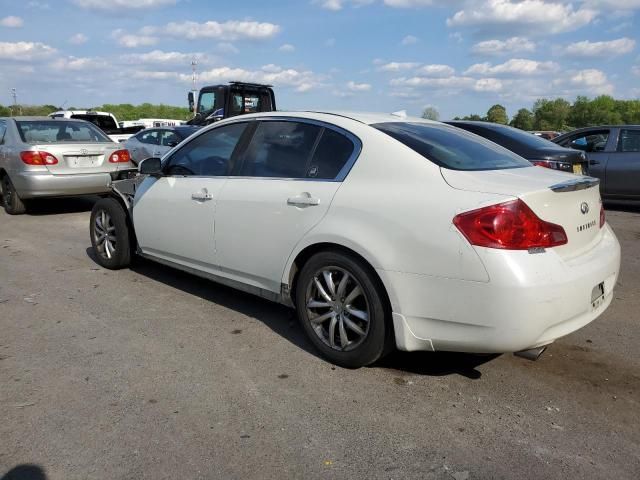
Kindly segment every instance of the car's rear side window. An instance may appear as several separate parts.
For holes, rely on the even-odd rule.
[[[531,167],[531,163],[521,157],[494,143],[454,127],[435,124],[429,124],[406,122],[391,122],[371,125],[375,128],[387,134],[434,163],[442,167],[455,170],[490,170]]]
[[[622,129],[619,137],[618,146],[618,152],[640,152],[640,130]]]
[[[352,141],[342,134],[330,129],[325,128],[306,172],[306,177],[327,180],[332,180],[336,178],[354,152],[355,147]]]

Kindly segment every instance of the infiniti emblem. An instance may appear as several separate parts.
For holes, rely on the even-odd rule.
[[[580,204],[580,210],[585,216],[589,211],[589,207],[588,203],[584,202]]]
[[[88,150],[86,149],[82,149],[81,148],[80,153],[84,155],[88,154]]]

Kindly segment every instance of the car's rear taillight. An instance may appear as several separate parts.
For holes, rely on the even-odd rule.
[[[54,165],[58,163],[58,159],[53,155],[47,152],[41,151],[21,151],[20,154],[21,159],[25,164],[30,165],[39,165],[43,166],[50,165]]]
[[[533,248],[547,248],[563,245],[568,242],[565,230],[559,225],[541,220],[522,200],[518,199],[509,202],[493,205],[457,215],[452,221],[472,245],[490,248],[516,250],[527,250]]]
[[[572,172],[572,166],[570,163],[554,161],[550,160],[534,160],[530,162],[536,166],[563,171]]]
[[[600,218],[599,225],[601,229],[605,224],[606,221],[605,212],[603,205],[601,203],[600,216]]]
[[[127,163],[129,162],[131,157],[127,149],[121,149],[123,150],[118,150],[112,153],[109,157],[108,161],[111,163]]]

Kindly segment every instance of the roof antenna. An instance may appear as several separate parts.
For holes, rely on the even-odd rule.
[[[405,119],[407,118],[407,114],[406,110],[400,110],[402,111],[397,111],[390,114],[393,116]]]

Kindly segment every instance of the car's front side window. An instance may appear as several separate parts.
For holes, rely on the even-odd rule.
[[[140,142],[142,143],[154,145],[160,145],[160,132],[157,130],[150,130],[150,131],[143,133],[139,138]]]
[[[640,152],[640,130],[622,129],[618,141],[618,152]]]
[[[161,142],[162,146],[166,146],[169,147],[177,145],[181,141],[180,138],[174,131],[170,130],[164,130],[162,135],[162,139]]]
[[[0,145],[4,144],[4,139],[6,132],[6,123],[4,120],[0,120]]]
[[[609,130],[604,130],[600,131],[596,131],[580,134],[569,138],[560,144],[563,146],[589,152],[600,152],[604,151],[609,137]]]
[[[262,121],[258,126],[251,142],[244,155],[242,167],[239,176],[301,179],[315,177],[308,170],[309,161],[322,127],[311,124],[289,121]]]
[[[230,160],[247,126],[247,122],[242,122],[215,128],[200,135],[185,144],[166,161],[163,169],[166,175],[187,176],[223,176],[228,175]]]

